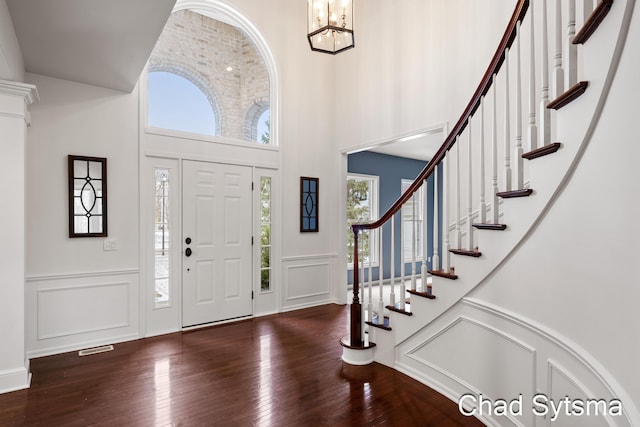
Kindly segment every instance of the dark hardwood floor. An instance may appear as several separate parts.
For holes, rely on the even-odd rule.
[[[348,310],[346,306],[327,305],[182,333],[117,344],[112,352],[80,357],[74,352],[31,360],[32,384],[30,389],[0,395],[0,426],[253,426],[482,426],[478,419],[461,416],[455,403],[416,381],[383,365],[356,367],[341,363],[339,338],[347,334]]]

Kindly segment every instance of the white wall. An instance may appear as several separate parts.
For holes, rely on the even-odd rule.
[[[22,55],[14,29],[7,5],[6,0],[0,0],[0,79],[24,82],[24,64]]]
[[[341,151],[374,143],[390,140],[436,124],[449,122],[452,126],[464,109],[477,86],[493,55],[515,5],[514,0],[487,1],[474,1],[458,0],[445,2],[430,0],[407,0],[399,2],[370,0],[356,3],[356,48],[336,56],[335,103],[336,138]]]
[[[28,132],[27,157],[27,277],[26,292],[27,314],[27,350],[33,355],[128,338],[137,336],[139,320],[138,255],[139,218],[138,209],[138,91],[129,94],[29,73],[25,79],[39,88],[40,101],[31,108],[33,123]],[[104,251],[104,238],[68,238],[67,158],[68,154],[107,157],[108,191],[108,230],[110,239],[115,239],[117,251]]]

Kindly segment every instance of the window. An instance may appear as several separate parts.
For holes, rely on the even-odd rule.
[[[256,142],[260,144],[270,144],[271,140],[270,129],[270,115],[269,104],[266,102],[256,102],[249,109],[245,121],[245,140],[248,140]]]
[[[260,232],[260,250],[261,254],[260,275],[260,286],[261,292],[271,291],[271,275],[272,271],[271,262],[271,234],[272,224],[271,205],[272,179],[269,177],[261,177],[260,182],[260,205],[261,209]]]
[[[148,75],[148,125],[157,128],[168,129],[207,135],[216,135],[216,130],[215,116],[212,106],[207,97],[198,87],[189,80],[172,72],[160,71],[151,71]]]
[[[154,208],[154,247],[155,269],[155,306],[158,307],[170,305],[170,239],[169,204],[170,200],[169,183],[169,170],[156,168],[154,171],[155,187]]]
[[[274,144],[269,127],[270,119],[270,81],[266,63],[260,50],[234,17],[222,12],[216,14],[221,20],[213,19],[205,9],[200,13],[186,8],[171,14],[149,59],[148,88],[148,123],[150,127],[174,130],[262,144]]]
[[[258,119],[256,129],[257,127],[257,133],[256,131],[258,137],[257,142],[264,144],[270,144],[270,111],[267,109],[262,113]]]
[[[408,200],[403,206],[401,210],[402,222],[402,231],[404,239],[403,252],[403,258],[405,262],[411,262],[413,258],[412,252],[413,250],[413,238],[414,234],[413,227],[413,216],[415,207],[415,238],[416,260],[421,260],[423,256],[424,236],[423,226],[424,222],[424,189],[424,185],[414,193],[414,197]],[[401,192],[404,193],[414,181],[403,179],[401,182]]]
[[[351,227],[352,224],[357,223],[369,222],[378,218],[378,189],[379,181],[377,176],[354,174],[349,174],[347,178],[347,258],[349,267],[353,267],[354,236]],[[360,249],[359,261],[367,264],[370,260],[372,264],[378,263],[378,254],[379,250],[376,235],[372,232],[372,238],[370,243],[369,232],[361,232],[359,236],[359,251]]]

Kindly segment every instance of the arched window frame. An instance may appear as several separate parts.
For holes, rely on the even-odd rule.
[[[255,26],[244,16],[239,12],[229,5],[220,0],[178,0],[172,12],[173,13],[178,11],[187,9],[210,17],[219,20],[221,16],[245,32],[245,33],[251,40],[262,57],[266,69],[269,77],[269,99],[270,121],[270,143],[268,146],[260,145],[263,147],[279,147],[279,107],[277,70],[275,64],[275,59],[266,41]]]
[[[205,79],[196,72],[190,69],[186,66],[182,64],[160,63],[150,63],[148,67],[148,73],[157,72],[167,72],[177,75],[186,79],[196,86],[206,97],[212,109],[214,117],[215,129],[215,135],[217,136],[221,134],[222,115],[219,103],[217,100],[214,89],[208,85]]]
[[[264,100],[256,100],[252,106],[248,110],[245,118],[244,133],[246,139],[252,141],[260,142],[258,139],[259,135],[257,133],[259,121],[261,117],[264,112],[270,110],[268,101]]]

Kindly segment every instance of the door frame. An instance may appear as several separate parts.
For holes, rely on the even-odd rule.
[[[178,264],[172,263],[175,272],[171,286],[174,290],[173,300],[169,307],[156,308],[154,303],[155,277],[153,242],[153,170],[157,167],[169,167],[174,171],[173,202],[170,207],[173,221],[179,221],[179,235],[182,240],[182,179],[183,161],[200,161],[250,167],[254,184],[260,176],[268,176],[272,177],[272,214],[275,218],[272,224],[272,236],[274,240],[272,244],[272,289],[268,292],[261,292],[258,272],[260,267],[259,258],[256,253],[260,246],[254,244],[252,266],[252,289],[254,293],[252,304],[252,316],[243,319],[278,313],[282,311],[281,294],[282,206],[281,199],[282,195],[281,168],[266,164],[250,164],[249,162],[217,160],[211,157],[188,156],[163,153],[145,152],[141,149],[140,158],[140,241],[140,299],[139,303],[140,337],[147,337],[210,326],[211,324],[183,328],[182,323],[182,270],[183,246],[181,241],[173,244],[174,256],[179,260]],[[252,230],[254,237],[259,228],[256,190],[252,195]],[[237,321],[237,318],[213,323],[220,324]]]

